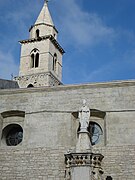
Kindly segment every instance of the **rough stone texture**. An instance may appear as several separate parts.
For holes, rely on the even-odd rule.
[[[84,166],[86,167],[80,166],[82,167],[73,167],[72,170],[72,180],[91,180],[91,172],[89,166]]]
[[[64,165],[64,154],[69,148],[74,150],[77,140],[77,130],[79,125],[79,121],[76,114],[82,104],[82,99],[87,99],[87,103],[91,110],[92,114],[94,108],[106,113],[105,117],[99,118],[91,117],[92,120],[100,124],[103,129],[102,142],[94,146],[93,147],[93,152],[100,153],[104,155],[103,163],[104,177],[111,175],[114,180],[124,179],[125,180],[135,180],[135,140],[134,136],[135,122],[135,81],[126,81],[124,82],[100,83],[94,84],[61,86],[48,88],[17,89],[11,90],[0,90],[0,125],[1,131],[7,124],[16,123],[22,126],[24,131],[24,135],[22,143],[16,147],[7,147],[4,143],[3,137],[0,143],[0,177],[3,179],[33,179],[60,180],[64,179],[65,166]],[[25,113],[25,117],[18,112],[20,111]]]
[[[24,148],[11,148],[10,146],[10,150],[5,149],[1,149],[0,152],[0,179],[3,180],[5,179],[10,180],[16,180],[14,179],[20,180],[18,179],[25,180],[63,180],[64,178],[64,155],[63,155],[65,151],[62,147],[57,147],[56,149],[44,148],[28,148],[30,149]]]
[[[109,176],[110,176],[114,179],[112,180],[134,180],[135,178],[135,145],[128,145],[124,146],[118,145],[120,146],[107,146],[93,150],[95,152],[99,151],[104,155],[103,164],[104,173],[104,177]]]
[[[36,179],[55,180],[63,180],[64,178],[65,171],[64,166],[64,157],[63,155],[65,152],[67,150],[61,147],[56,147],[56,149],[44,148],[24,148],[12,148],[8,149],[0,149],[0,178],[1,180],[5,179],[9,180],[14,179],[24,179],[30,180],[28,179],[34,180],[32,179],[38,180]],[[103,152],[101,153],[105,156],[103,162],[103,167],[105,172],[104,177],[108,176],[108,175],[112,176],[114,180],[134,180],[135,176],[135,158],[134,154],[135,150],[135,146],[118,146],[116,147],[110,147],[98,148],[98,151]]]
[[[10,80],[0,79],[0,89],[8,89],[15,88],[19,88],[18,83],[15,81]]]
[[[15,79],[13,80],[18,81],[19,87],[23,88],[24,87],[29,87],[29,85],[33,85],[31,86],[36,87],[53,86],[56,86],[62,84],[55,76],[55,75],[50,72],[45,72],[47,73],[38,73],[31,75],[21,76],[13,78]]]
[[[76,147],[76,152],[91,152],[91,146],[89,134],[88,132],[83,133],[85,132],[82,133],[82,132],[78,134],[78,141]]]

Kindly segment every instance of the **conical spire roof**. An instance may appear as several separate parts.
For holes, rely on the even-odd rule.
[[[41,11],[35,23],[36,24],[44,23],[47,24],[54,26],[53,20],[52,20],[50,12],[48,8],[48,1],[45,1],[45,2]]]

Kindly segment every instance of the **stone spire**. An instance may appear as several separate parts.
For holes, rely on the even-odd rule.
[[[48,8],[48,0],[45,0],[43,7],[35,23],[35,24],[39,24],[44,23],[48,25],[54,26],[54,25],[50,12]]]

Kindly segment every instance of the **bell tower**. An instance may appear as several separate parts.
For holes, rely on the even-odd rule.
[[[21,52],[20,63],[19,76],[14,78],[18,83],[21,89],[22,88],[30,87],[51,86],[56,86],[62,84],[61,80],[62,78],[62,55],[64,54],[64,50],[63,49],[57,41],[57,37],[58,33],[57,29],[56,29],[50,14],[48,7],[48,1],[46,0],[44,3],[43,7],[35,23],[29,30],[30,35],[29,39],[23,40],[20,41],[21,45]]]

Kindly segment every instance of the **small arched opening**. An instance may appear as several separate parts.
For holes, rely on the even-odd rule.
[[[26,87],[29,88],[35,87],[31,84],[30,84]]]
[[[34,54],[31,54],[31,68],[35,67],[34,66]]]
[[[112,180],[112,177],[111,176],[107,176],[106,179],[107,180]]]
[[[57,65],[57,54],[55,52],[53,59],[53,71],[55,71],[56,73]]]
[[[35,57],[35,68],[39,66],[39,53],[37,53]]]
[[[38,38],[40,33],[39,29],[37,29],[36,32],[36,38]]]

